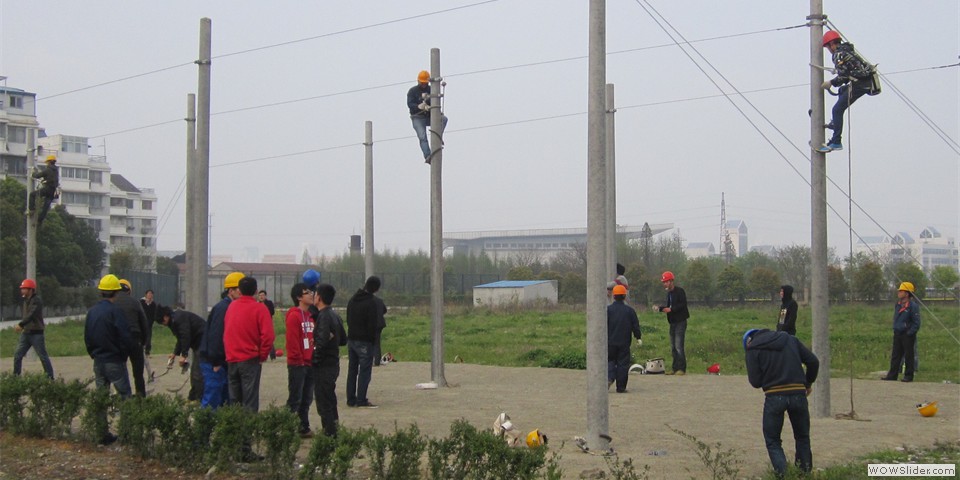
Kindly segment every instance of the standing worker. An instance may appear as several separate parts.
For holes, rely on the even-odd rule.
[[[275,305],[272,301],[267,298],[267,294],[266,290],[259,290],[257,298],[259,303],[263,303],[267,308],[272,321],[275,313]],[[276,360],[276,349],[272,344],[269,356],[270,360]]]
[[[624,303],[628,290],[622,285],[615,285],[612,291],[614,301],[607,308],[608,358],[608,386],[616,382],[616,393],[626,393],[631,356],[630,348],[631,342],[631,333],[637,340],[638,346],[642,344],[639,322],[635,310]]]
[[[793,298],[794,288],[790,285],[783,285],[780,290],[781,304],[776,331],[784,331],[791,335],[796,336],[796,323],[798,311],[798,304]]]
[[[144,376],[145,363],[144,352],[150,344],[152,329],[139,301],[131,297],[132,285],[127,279],[120,279],[121,290],[117,295],[114,303],[126,316],[131,336],[137,345],[137,350],[130,355],[130,360],[136,396],[146,397],[146,392]]]
[[[685,375],[686,366],[685,347],[685,333],[689,316],[686,295],[684,289],[675,285],[675,275],[669,271],[665,271],[661,277],[661,281],[667,293],[666,304],[653,307],[658,311],[667,314],[672,355],[672,372],[666,372],[666,375]]]
[[[126,366],[127,358],[136,352],[138,347],[131,335],[126,317],[122,311],[114,304],[117,294],[121,289],[119,280],[114,274],[108,274],[101,279],[98,286],[102,299],[87,312],[84,328],[84,340],[87,352],[93,360],[93,369],[97,388],[108,390],[112,384],[122,399],[128,399],[131,395],[130,383]],[[115,442],[117,437],[106,430],[99,432],[101,445]],[[102,414],[100,425],[107,427],[106,410]]]
[[[161,324],[167,326],[175,336],[177,340],[174,350],[168,357],[170,362],[179,357],[178,365],[182,368],[189,368],[190,374],[190,390],[187,397],[188,401],[202,401],[204,389],[204,380],[201,370],[198,354],[201,345],[206,323],[203,318],[191,312],[182,309],[174,311],[169,307],[160,307]]]
[[[257,289],[257,280],[252,277],[243,277],[238,283],[240,297],[231,303],[227,309],[224,321],[223,343],[228,365],[228,380],[230,400],[253,412],[258,412],[262,363],[267,360],[275,338],[273,323],[265,306],[254,299]]]
[[[314,321],[311,317],[310,309],[314,304],[314,292],[303,283],[296,283],[291,290],[291,300],[295,303],[287,312],[285,318],[285,339],[288,379],[288,394],[287,407],[300,418],[300,438],[311,438],[312,434],[309,421],[309,411],[313,400],[314,386],[314,379],[312,363],[314,348]]]
[[[17,347],[14,355],[13,370],[14,375],[21,375],[22,361],[28,351],[32,347],[40,360],[45,374],[52,380],[54,376],[52,365],[45,347],[43,308],[42,300],[37,294],[37,283],[32,279],[24,279],[20,285],[20,292],[23,300],[22,311],[22,319],[13,329],[20,334]]]
[[[344,329],[342,318],[330,307],[336,295],[335,287],[325,283],[320,283],[315,287],[314,305],[310,307],[311,315],[315,321],[314,338],[314,350],[312,362],[315,385],[315,393],[317,412],[321,419],[323,433],[329,437],[336,437],[339,421],[336,392],[336,382],[340,372],[340,347],[347,344],[347,335]]]
[[[41,196],[43,203],[37,221],[37,227],[39,228],[48,212],[54,199],[58,196],[57,191],[59,184],[59,171],[56,163],[58,158],[54,155],[48,155],[45,160],[46,166],[35,166],[31,177],[40,180],[40,186],[29,195],[28,199],[27,214],[34,214],[36,209],[37,194]]]
[[[751,329],[742,336],[749,383],[755,388],[762,388],[765,394],[762,422],[762,430],[769,458],[778,478],[782,478],[786,472],[787,466],[781,438],[784,416],[784,412],[789,415],[795,441],[795,463],[804,473],[810,473],[813,465],[810,438],[810,420],[807,398],[818,375],[819,359],[795,337],[783,332],[773,332],[769,330]]]
[[[378,408],[367,397],[368,389],[372,374],[373,353],[380,306],[373,295],[379,290],[381,283],[379,277],[371,276],[366,281],[364,287],[358,290],[348,302],[346,311],[347,319],[348,372],[346,389],[348,406],[366,408]]]
[[[823,153],[843,149],[841,140],[843,128],[843,116],[848,107],[865,94],[874,95],[879,94],[879,85],[873,82],[874,67],[866,62],[855,50],[853,44],[844,42],[836,31],[830,30],[823,35],[823,47],[828,49],[831,53],[837,76],[831,80],[824,81],[822,85],[823,90],[828,90],[832,87],[840,87],[837,100],[832,110],[832,121],[824,127],[834,130],[830,140],[817,150]]]
[[[429,84],[430,78],[430,73],[424,70],[419,72],[418,77],[418,84],[409,89],[407,95],[407,104],[414,130],[416,132],[423,155],[427,164],[431,164],[431,150],[427,135],[427,129],[431,124],[431,116],[430,111],[431,107],[430,88]],[[441,138],[449,119],[442,113],[442,125],[440,133]]]
[[[905,363],[904,375],[901,382],[912,382],[914,377],[916,337],[919,330],[921,321],[919,303],[913,300],[915,288],[911,282],[902,282],[897,291],[898,300],[894,307],[893,324],[893,344],[889,371],[881,380],[893,381],[897,380],[901,364]]]
[[[224,278],[224,290],[221,295],[221,301],[217,303],[209,313],[199,352],[201,370],[204,381],[204,386],[201,406],[215,409],[225,404],[229,397],[227,365],[224,343],[224,325],[226,312],[232,301],[240,297],[238,285],[240,279],[244,278],[244,274],[240,272],[232,272]]]

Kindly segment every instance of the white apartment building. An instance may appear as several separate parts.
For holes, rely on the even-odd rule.
[[[108,256],[120,247],[137,247],[138,253],[156,258],[157,212],[157,198],[153,189],[138,188],[121,175],[112,173],[105,156],[89,154],[88,137],[64,135],[46,135],[36,119],[35,100],[36,94],[17,89],[0,86],[1,101],[0,106],[0,178],[12,177],[25,184],[28,179],[26,163],[27,157],[26,139],[29,132],[37,132],[36,145],[41,148],[35,158],[40,165],[48,154],[56,155],[60,174],[61,195],[57,202],[63,205],[70,214],[85,220],[105,244]]]
[[[744,221],[740,220],[728,220],[724,226],[722,238],[720,240],[720,246],[719,253],[723,254],[724,251],[723,246],[728,235],[735,251],[735,256],[739,257],[748,252],[748,229]]]
[[[897,261],[902,260],[917,263],[927,275],[936,267],[941,265],[950,266],[960,272],[960,255],[954,238],[944,236],[934,227],[928,226],[921,231],[916,239],[907,232],[897,232],[893,237],[885,236],[865,237],[854,246],[854,253],[865,253],[876,258],[883,260]]]

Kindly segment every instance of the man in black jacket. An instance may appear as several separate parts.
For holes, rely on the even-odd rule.
[[[347,405],[352,407],[371,408],[378,408],[367,399],[367,393],[372,374],[374,347],[380,312],[380,305],[374,296],[381,286],[380,278],[372,276],[367,279],[363,288],[358,290],[348,302],[347,307],[348,368],[347,387]]]
[[[37,194],[41,197],[43,201],[37,221],[37,227],[40,227],[51,206],[53,201],[57,196],[57,190],[59,186],[59,170],[56,164],[57,160],[56,155],[48,155],[45,161],[46,166],[35,166],[35,170],[31,176],[36,179],[40,179],[40,184],[38,188],[29,194],[27,208],[29,214],[33,214],[36,210]]]
[[[427,164],[431,164],[431,150],[427,135],[427,128],[431,123],[431,110],[430,88],[429,84],[430,78],[429,72],[425,71],[421,71],[418,75],[418,84],[410,88],[407,93],[407,104],[413,127],[417,135],[423,155]],[[442,115],[442,124],[440,134],[442,138],[442,133],[446,126],[448,119],[445,115]]]
[[[795,337],[783,332],[772,332],[768,330],[750,329],[743,335],[743,343],[749,383],[756,388],[762,388],[765,394],[762,422],[762,429],[768,454],[777,476],[782,478],[787,468],[786,459],[782,446],[781,435],[785,411],[789,416],[796,444],[795,462],[802,471],[809,473],[812,469],[812,456],[810,440],[810,421],[807,398],[818,375],[820,360]]]
[[[138,348],[130,356],[130,360],[136,395],[142,397],[146,396],[144,373],[145,366],[144,353],[146,346],[150,344],[150,335],[152,325],[150,325],[139,301],[131,297],[132,285],[127,279],[120,279],[121,291],[117,294],[114,304],[123,312],[127,319],[130,333]]]
[[[608,389],[610,384],[616,382],[616,393],[625,393],[627,384],[630,364],[630,356],[631,334],[636,338],[639,344],[641,340],[641,333],[637,316],[635,310],[624,303],[628,290],[622,285],[617,285],[612,288],[613,303],[607,306],[608,360]]]
[[[686,366],[685,347],[685,333],[689,316],[686,295],[684,289],[675,285],[675,277],[672,272],[667,271],[662,274],[661,281],[667,293],[666,303],[655,307],[656,310],[667,314],[672,354],[672,372],[666,372],[667,375],[685,375]]]
[[[822,88],[827,90],[831,87],[839,87],[837,100],[832,110],[832,120],[825,127],[833,130],[833,134],[826,144],[816,150],[825,153],[842,149],[843,116],[848,107],[865,94],[872,95],[879,93],[879,89],[873,82],[874,67],[866,62],[856,51],[851,43],[843,42],[840,35],[834,29],[825,33],[823,37],[823,47],[830,51],[836,71],[836,77],[823,82]]]
[[[796,335],[796,322],[798,311],[798,304],[793,298],[794,288],[790,285],[783,285],[780,290],[781,304],[776,331],[784,331],[791,335]]]
[[[340,372],[340,354],[339,347],[347,344],[347,335],[344,330],[342,318],[330,307],[335,297],[336,291],[330,284],[320,283],[315,288],[314,305],[310,307],[311,315],[316,323],[314,330],[314,348],[312,360],[314,375],[314,394],[318,414],[321,418],[321,424],[325,435],[332,437],[336,436],[338,427],[338,414],[336,392],[336,382]]]
[[[45,374],[52,380],[54,379],[54,371],[48,354],[46,350],[44,334],[45,325],[43,315],[43,304],[41,299],[37,294],[37,283],[32,279],[24,279],[19,287],[23,300],[21,320],[13,327],[20,335],[13,362],[13,375],[20,375],[22,370],[22,361],[29,349],[33,348],[41,362]]]
[[[203,397],[204,381],[198,359],[198,354],[206,326],[203,318],[191,312],[184,310],[173,311],[168,307],[161,307],[160,312],[162,324],[170,328],[177,340],[174,350],[168,357],[171,361],[179,356],[179,365],[183,368],[189,367],[191,388],[188,395],[188,400],[200,401]]]

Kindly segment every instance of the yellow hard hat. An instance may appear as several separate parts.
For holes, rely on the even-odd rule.
[[[421,83],[427,83],[430,79],[430,74],[428,71],[424,70],[419,72],[418,77],[418,82]]]
[[[526,438],[526,443],[529,448],[537,448],[543,445],[546,445],[548,441],[546,435],[539,431],[539,429],[535,429],[528,434]]]
[[[232,272],[225,277],[224,284],[224,288],[227,289],[234,288],[238,287],[239,281],[246,276],[240,272]]]
[[[915,289],[914,285],[910,282],[902,282],[897,290],[910,292],[911,294],[915,293]]]
[[[117,291],[121,290],[120,282],[118,278],[113,274],[108,274],[101,278],[101,279],[97,288],[102,291]]]
[[[938,409],[936,401],[917,405],[918,412],[924,417],[932,417],[937,413]]]
[[[127,290],[132,290],[132,286],[130,282],[126,279],[120,279],[119,282],[120,285],[125,286]]]
[[[55,155],[51,154],[46,157],[45,162],[49,163],[51,162],[55,162],[57,161],[57,157]]]

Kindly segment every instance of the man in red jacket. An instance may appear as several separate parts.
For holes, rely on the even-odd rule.
[[[231,402],[240,404],[254,412],[259,411],[259,388],[263,362],[267,359],[275,339],[273,323],[266,306],[256,301],[257,283],[253,276],[240,279],[238,285],[241,296],[229,304],[225,317],[224,334],[223,342],[228,366],[228,374],[229,394]]]
[[[312,437],[309,420],[309,412],[313,399],[314,380],[312,369],[312,359],[314,348],[314,322],[311,317],[309,308],[314,302],[314,292],[303,283],[297,283],[292,287],[291,298],[295,305],[288,310],[285,317],[286,335],[286,344],[288,379],[288,394],[287,406],[293,413],[297,414],[300,420],[300,428],[299,432],[302,438],[308,438]]]

